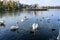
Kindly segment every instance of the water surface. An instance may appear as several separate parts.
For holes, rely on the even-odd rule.
[[[51,9],[47,11],[19,11],[13,12],[15,11],[11,12],[6,12],[8,11],[0,13],[0,20],[4,20],[5,22],[5,26],[0,26],[0,40],[49,40],[49,38],[54,38],[55,40],[58,35],[60,27],[60,20],[59,22],[60,16],[60,9]],[[32,24],[34,23],[38,23],[38,28],[36,32],[35,31],[35,36],[34,33],[30,33],[30,32],[32,29]],[[15,32],[11,31],[10,28],[12,26],[16,26],[16,21],[19,22],[18,27],[19,25],[18,33],[17,31]],[[21,22],[21,19],[26,16],[28,19],[29,20],[25,20],[24,22]],[[53,27],[55,29],[56,29],[53,33],[52,31]],[[48,19],[50,20],[47,20]]]

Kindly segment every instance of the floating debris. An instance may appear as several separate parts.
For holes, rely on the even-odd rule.
[[[37,21],[39,20],[37,19],[36,19]]]
[[[60,21],[60,19],[57,19],[57,21]]]
[[[50,15],[53,16],[53,15],[54,14]]]
[[[53,28],[52,31],[53,31],[57,30]]]
[[[41,19],[40,21],[42,21]]]
[[[43,17],[42,17],[43,19],[45,18]]]

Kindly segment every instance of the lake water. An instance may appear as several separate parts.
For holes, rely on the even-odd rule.
[[[56,40],[57,37],[59,33],[60,25],[60,9],[50,9],[47,11],[17,11],[13,12],[15,11],[11,12],[6,11],[8,12],[1,12],[0,15],[0,20],[4,20],[5,26],[0,26],[0,40],[49,40],[50,38],[54,38],[52,39]],[[33,23],[37,23],[38,24],[38,28],[36,32],[35,31],[35,35],[34,33],[30,33],[30,32],[32,29],[32,25]],[[16,20],[18,22],[18,26],[19,26],[18,32],[16,31],[14,32],[10,30],[11,25],[12,26],[16,26]],[[23,22],[20,20],[24,17],[25,17],[29,18]],[[57,29],[54,31],[52,31],[52,29]]]

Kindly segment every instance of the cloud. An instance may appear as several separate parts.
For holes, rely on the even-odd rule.
[[[60,5],[60,0],[18,0],[22,3],[27,4],[35,4],[38,3],[36,4],[47,5]]]

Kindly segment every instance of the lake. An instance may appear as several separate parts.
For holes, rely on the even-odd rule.
[[[4,20],[5,26],[0,26],[0,40],[47,40],[52,39],[56,40],[57,37],[59,33],[60,25],[60,9],[50,9],[47,11],[20,11],[19,10],[17,11],[8,12],[10,11],[3,12],[0,12],[0,20]],[[30,33],[30,32],[32,29],[32,25],[33,23],[37,23],[38,24],[38,28],[36,32],[35,31],[35,35],[34,33]],[[16,26],[16,22],[18,22],[18,26],[19,26],[18,32],[16,31],[14,31],[14,32],[10,30],[11,25],[12,26]],[[28,19],[22,22],[21,19],[24,17],[28,18]],[[52,29],[57,29],[53,31],[52,30]]]

